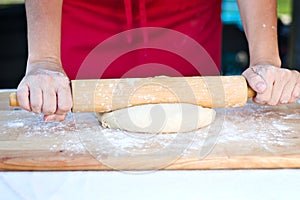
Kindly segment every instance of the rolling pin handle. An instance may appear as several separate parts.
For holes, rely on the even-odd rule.
[[[14,107],[18,107],[19,105],[17,98],[17,94],[18,93],[14,92],[10,94],[9,98],[9,102],[10,106]]]
[[[249,86],[247,90],[248,94],[247,96],[249,97],[247,98],[252,98],[256,96],[256,92],[250,87]]]

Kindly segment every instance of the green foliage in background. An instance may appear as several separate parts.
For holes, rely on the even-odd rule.
[[[284,14],[287,15],[291,15],[292,7],[292,0],[277,0],[278,4],[278,14],[279,16]]]
[[[13,4],[20,3],[24,3],[24,0],[0,0],[0,4]]]

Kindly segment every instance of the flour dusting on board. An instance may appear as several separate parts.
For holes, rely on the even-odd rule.
[[[6,125],[6,127],[15,128],[19,127],[23,127],[24,126],[24,122],[23,122],[20,120],[14,120],[16,121],[8,122]]]
[[[295,104],[295,108],[291,114],[291,109],[287,109],[289,105],[275,106],[277,107],[259,105],[252,103],[240,108],[228,109],[226,119],[223,130],[218,139],[219,143],[237,142],[244,143],[251,141],[254,147],[264,148],[266,151],[273,152],[279,149],[283,149],[295,145],[295,139],[300,139],[300,127],[297,125],[300,119],[300,106]],[[298,131],[294,130],[298,126]]]
[[[66,130],[67,131],[70,131],[75,130],[74,122],[72,122],[72,118],[70,113],[64,122],[54,122],[56,121],[50,122],[44,122],[43,120],[43,116],[41,115],[33,115],[34,118],[29,118],[19,119],[11,122],[9,123],[16,124],[22,124],[22,128],[26,130],[24,136],[27,137],[42,136],[51,137],[55,137],[58,135],[64,134]]]
[[[259,105],[249,102],[246,106],[239,108],[228,108],[224,114],[225,118],[215,139],[210,140],[212,136],[209,131],[211,127],[207,127],[194,132],[177,134],[151,134],[131,133],[119,130],[104,129],[100,125],[95,114],[91,113],[81,113],[69,114],[66,120],[62,123],[56,122],[44,123],[42,115],[36,115],[22,111],[6,112],[7,119],[0,121],[0,137],[6,138],[10,136],[13,139],[34,142],[49,142],[45,148],[52,152],[62,152],[69,156],[79,154],[83,154],[87,152],[94,157],[101,161],[114,160],[120,160],[117,158],[132,158],[141,156],[155,158],[162,156],[173,156],[174,161],[179,158],[175,155],[186,157],[193,157],[197,156],[206,144],[216,143],[209,155],[214,154],[218,156],[251,155],[256,152],[260,155],[272,155],[278,153],[291,152],[300,153],[299,145],[297,142],[300,138],[300,128],[299,124],[300,116],[300,105],[295,104],[271,107]],[[217,109],[218,114],[221,109]]]
[[[295,122],[299,122],[300,116],[300,110],[299,106],[294,109],[286,109],[291,105],[274,107],[259,105],[250,102],[245,107],[237,108],[230,108],[226,109],[225,119],[222,125],[223,127],[218,135],[216,140],[210,140],[216,143],[215,149],[218,153],[228,155],[232,154],[229,149],[222,149],[232,145],[240,149],[240,154],[245,154],[256,149],[260,152],[272,154],[277,151],[284,151],[288,148],[294,147],[295,140],[299,139],[299,135],[295,129]],[[194,132],[177,134],[148,134],[134,133],[118,130],[106,129],[102,128],[96,118],[86,118],[86,121],[96,120],[92,126],[86,125],[85,127],[83,123],[79,123],[81,132],[79,136],[86,149],[95,157],[103,161],[107,156],[120,157],[127,155],[130,157],[144,155],[146,156],[161,152],[172,151],[177,148],[179,149],[176,153],[180,154],[184,157],[188,157],[192,155],[197,154],[208,144],[211,134],[209,131],[211,127],[207,127]],[[174,155],[174,152],[170,153]]]
[[[12,119],[2,124],[0,131],[0,137],[2,133],[5,136],[9,134],[11,135],[15,135],[15,140],[29,140],[33,142],[44,143],[44,147],[49,149],[50,151],[54,151],[67,153],[71,155],[80,153],[85,152],[85,149],[78,138],[74,137],[74,133],[76,130],[75,122],[73,118],[73,114],[69,113],[65,121],[63,122],[43,122],[43,115],[39,115],[23,111],[17,110],[19,111],[12,111],[8,112],[6,116]],[[41,145],[43,144],[36,144]]]
[[[122,150],[127,151],[135,150],[137,152],[147,152],[156,149],[158,150],[167,146],[173,141],[176,136],[176,134],[166,135],[168,134],[148,134],[144,135],[140,133],[131,133],[124,131],[119,130],[103,129],[101,132],[111,145]]]

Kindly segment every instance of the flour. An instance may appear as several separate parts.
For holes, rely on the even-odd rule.
[[[32,137],[39,136],[52,137],[56,137],[57,135],[61,135],[65,133],[67,131],[73,131],[75,130],[74,123],[70,114],[69,114],[64,122],[54,122],[56,121],[50,122],[44,122],[43,120],[43,116],[41,115],[36,115],[33,120],[32,118],[27,118],[23,119],[22,124],[23,122],[23,128],[26,130],[24,135],[29,138]]]
[[[205,146],[211,145],[213,153],[218,151],[218,155],[233,156],[237,153],[243,155],[249,155],[249,152],[256,152],[267,154],[276,154],[276,152],[282,152],[291,151],[300,153],[297,142],[300,137],[300,128],[297,124],[300,118],[300,106],[296,104],[272,107],[268,106],[259,105],[249,102],[245,107],[239,108],[217,109],[217,115],[220,115],[220,110],[227,110],[220,116],[224,116],[224,121],[216,126],[220,126],[220,132],[213,132],[211,126],[192,132],[181,134],[144,134],[108,129],[103,129],[100,125],[95,115],[91,113],[83,113],[69,114],[64,122],[56,122],[44,123],[42,115],[37,115],[23,111],[7,111],[5,115],[7,119],[0,121],[0,137],[5,138],[12,136],[11,139],[34,142],[47,142],[45,149],[49,148],[49,151],[54,152],[62,153],[68,156],[72,156],[88,152],[96,158],[104,160],[108,157],[117,158],[125,155],[130,157],[142,155],[146,156],[157,153],[163,152],[167,155],[173,155],[177,153],[184,157],[195,157]],[[238,153],[232,151],[238,149]],[[232,145],[236,147],[231,150]]]
[[[282,117],[282,119],[287,119],[300,120],[300,116],[297,112],[296,114],[290,114]]]
[[[81,154],[85,152],[86,151],[85,147],[81,144],[79,140],[75,140],[74,139],[70,140],[66,140],[61,143],[59,142],[55,144],[54,144],[50,147],[50,151],[55,152],[60,152],[66,154],[70,155],[68,156],[73,156],[77,154]]]
[[[24,126],[24,122],[23,122],[20,120],[15,120],[17,121],[9,122],[4,126],[11,128],[15,128],[22,127]]]
[[[229,141],[236,142],[247,142],[252,141],[265,148],[269,150],[276,147],[280,146],[285,147],[293,145],[294,140],[287,140],[288,137],[294,134],[297,134],[294,130],[295,130],[295,121],[300,119],[300,113],[296,110],[290,114],[291,110],[286,108],[288,105],[279,106],[273,107],[254,104],[249,104],[242,108],[229,108],[227,114],[226,119],[223,130],[218,139],[218,143],[228,143]],[[298,134],[293,137],[299,137]]]
[[[0,136],[3,135],[3,137],[10,137],[15,134],[15,140],[21,140],[25,142],[28,140],[32,142],[44,143],[46,149],[49,145],[49,150],[53,152],[59,152],[67,154],[71,156],[75,154],[83,153],[85,152],[85,148],[80,142],[79,138],[74,137],[74,132],[77,132],[73,114],[71,113],[68,114],[66,120],[63,122],[43,122],[43,115],[34,114],[24,111],[18,111],[9,111],[5,116],[12,119],[4,122],[0,128]]]
[[[155,146],[159,148],[164,148],[169,145],[176,136],[176,134],[171,134],[173,135],[169,136],[165,134],[151,134],[144,136],[143,134],[137,133],[132,133],[124,131],[118,130],[106,129],[102,129],[101,134],[115,147],[123,150],[138,149],[142,151],[145,151],[150,150]]]
[[[291,129],[292,128],[283,124],[281,124],[277,122],[273,122],[272,124],[277,130],[282,131],[286,131]]]

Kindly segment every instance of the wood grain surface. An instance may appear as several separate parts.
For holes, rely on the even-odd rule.
[[[19,170],[151,170],[222,169],[239,169],[300,168],[300,105],[296,104],[277,106],[273,107],[257,105],[249,101],[245,107],[217,109],[217,118],[211,126],[194,132],[173,134],[147,134],[133,133],[117,130],[102,129],[94,113],[70,113],[65,122],[61,123],[56,122],[44,123],[41,115],[36,115],[25,111],[12,109],[8,105],[8,98],[10,91],[0,91],[0,170],[4,171]]]
[[[255,92],[251,88],[247,87],[246,79],[242,76],[205,76],[183,77],[174,77],[158,76],[160,77],[138,78],[104,79],[72,80],[72,85],[73,105],[72,112],[107,112],[123,108],[146,104],[171,103],[188,103],[210,108],[239,107],[244,106],[249,98],[255,96]],[[10,106],[18,106],[18,102],[16,93],[11,93],[10,98]]]
[[[188,103],[198,105],[209,108],[240,107],[245,105],[247,101],[248,95],[253,95],[253,92],[249,93],[246,80],[243,76],[205,76],[183,77],[175,77],[157,76],[159,77],[141,78],[107,79],[73,80],[72,83],[73,105],[72,112],[106,112],[123,108],[145,104],[170,103]]]

